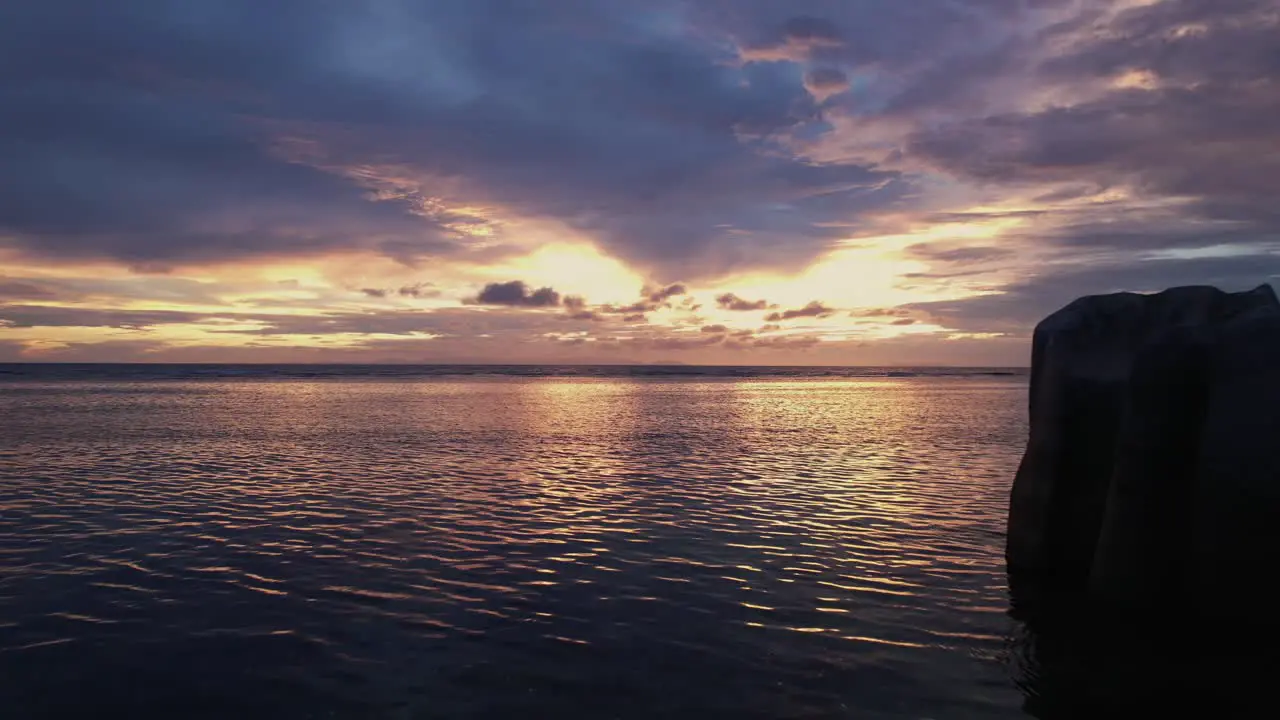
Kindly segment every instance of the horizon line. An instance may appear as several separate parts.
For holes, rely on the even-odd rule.
[[[210,362],[188,361],[165,362],[132,361],[128,362],[46,361],[32,360],[28,361],[0,361],[0,367],[22,365],[78,366],[252,366],[367,367],[609,367],[762,368],[915,368],[919,369],[938,368],[969,368],[1030,369],[1030,365],[961,365],[927,364],[731,364],[666,362],[610,363],[559,363],[555,362],[523,363],[462,362],[458,363],[432,362],[265,362]]]

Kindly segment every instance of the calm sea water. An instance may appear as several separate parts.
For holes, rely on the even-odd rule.
[[[4,717],[475,718],[1020,718],[1018,626],[1009,616],[1002,556],[1007,493],[1025,438],[1026,377],[1006,371],[888,371],[720,369],[69,367],[0,366],[0,665],[0,703]]]

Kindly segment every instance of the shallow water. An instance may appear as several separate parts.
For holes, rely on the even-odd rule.
[[[0,389],[0,704],[7,717],[459,717],[691,717],[1007,718],[1021,716],[1002,552],[1008,487],[1025,439],[1025,377],[756,378],[448,377],[137,381],[23,378]]]

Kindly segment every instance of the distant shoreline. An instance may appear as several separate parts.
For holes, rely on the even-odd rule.
[[[97,363],[46,361],[26,361],[22,362],[0,362],[0,368],[37,366],[56,367],[284,367],[373,368],[385,367],[398,368],[457,368],[464,367],[487,368],[533,368],[546,367],[569,368],[695,368],[792,369],[909,370],[1005,370],[1029,372],[1030,366],[901,365],[777,365],[757,364],[753,365],[695,364],[668,362],[638,363],[354,363],[227,363],[201,362],[107,362]]]
[[[643,379],[658,380],[847,379],[969,378],[974,379],[1029,378],[1029,368],[990,367],[788,366],[713,366],[657,364],[649,365],[513,365],[375,364],[353,365],[327,364],[218,364],[196,363],[172,364],[129,363],[0,363],[0,383],[81,381],[102,382],[196,381],[209,380],[302,380],[379,380],[486,379]]]

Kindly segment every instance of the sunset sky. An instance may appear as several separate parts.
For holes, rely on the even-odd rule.
[[[1025,365],[1034,321],[1081,294],[1201,283],[1242,290],[1280,277],[1280,0],[219,0],[215,2],[46,0],[0,4],[0,361],[852,364]]]

